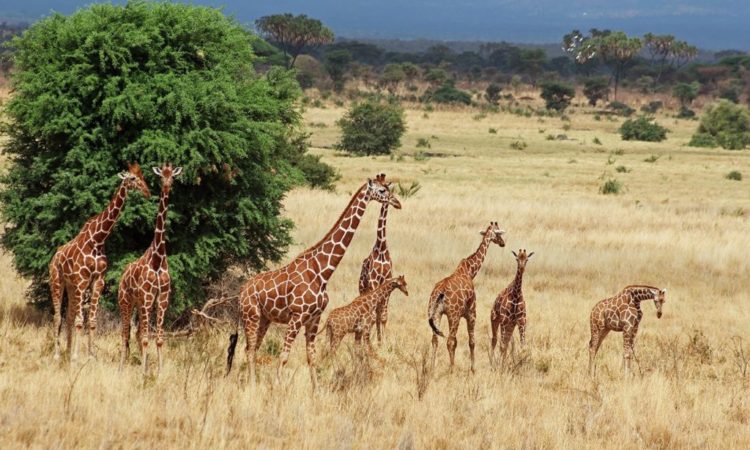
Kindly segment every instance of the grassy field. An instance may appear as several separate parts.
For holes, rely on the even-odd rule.
[[[420,192],[402,200],[403,210],[391,210],[387,230],[396,273],[406,275],[411,296],[393,293],[387,341],[376,349],[380,360],[360,362],[349,339],[336,357],[320,362],[320,390],[311,397],[302,337],[296,341],[285,380],[277,386],[273,382],[283,327],[273,327],[267,336],[255,391],[246,382],[244,351],[239,354],[240,369],[226,379],[223,375],[227,330],[209,331],[169,342],[162,376],[143,382],[135,354],[132,365],[118,374],[119,335],[113,320],[98,339],[99,359],[70,366],[52,361],[51,317],[26,308],[23,301],[24,281],[16,278],[6,255],[0,259],[0,447],[199,448],[223,446],[233,448],[750,448],[750,379],[746,373],[750,350],[750,192],[747,179],[738,182],[724,178],[733,169],[750,178],[750,153],[685,147],[697,123],[659,116],[658,121],[671,130],[665,143],[622,142],[617,132],[620,122],[579,110],[569,112],[570,119],[522,117],[505,113],[478,115],[478,110],[407,111],[408,132],[394,157],[350,158],[331,149],[343,107],[309,108],[305,115],[316,151],[343,175],[335,193],[299,189],[288,195],[285,213],[296,222],[295,241],[288,259],[320,238],[331,226],[358,185],[381,171],[404,186],[419,181]],[[436,370],[425,369],[431,335],[426,319],[427,298],[433,286],[479,245],[479,233],[493,219],[507,230],[507,248],[491,247],[477,280],[477,374],[469,374],[465,324],[459,330],[456,370],[449,374],[445,340],[441,339]],[[645,305],[636,350],[635,376],[626,378],[621,371],[622,338],[611,333],[599,353],[597,379],[587,376],[588,315],[594,303],[635,282],[669,288],[663,317],[657,320],[652,302]],[[528,349],[516,352],[506,371],[491,371],[488,358],[490,309],[495,297],[513,278],[516,262],[509,251],[522,248],[537,252],[526,268],[524,284],[528,313]],[[329,288],[332,309],[355,298],[360,264],[373,245],[378,206],[372,204]],[[599,188],[610,178],[623,184],[620,195],[600,195]],[[429,148],[416,146],[419,138],[429,140]]]

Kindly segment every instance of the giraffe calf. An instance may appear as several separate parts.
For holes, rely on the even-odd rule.
[[[592,376],[595,372],[594,361],[601,343],[610,331],[623,332],[624,354],[623,358],[624,368],[627,374],[630,370],[630,361],[633,356],[635,339],[643,314],[640,307],[642,301],[653,300],[656,308],[657,319],[662,317],[662,306],[665,301],[666,290],[644,285],[632,285],[624,288],[621,292],[614,296],[600,301],[593,308],[590,316],[591,336],[589,344],[589,372]]]
[[[506,356],[508,344],[511,339],[514,329],[518,326],[521,345],[525,346],[526,316],[526,310],[522,287],[522,281],[526,263],[535,252],[527,254],[525,249],[521,249],[518,253],[512,252],[517,262],[517,270],[514,280],[497,296],[491,314],[491,325],[492,335],[490,357],[490,362],[494,366],[495,347],[498,341],[498,327],[500,330],[500,344],[503,364]]]
[[[369,352],[373,352],[370,345],[370,331],[377,319],[377,310],[383,303],[387,301],[394,290],[399,289],[408,297],[407,284],[403,275],[396,278],[391,278],[375,289],[359,296],[349,304],[333,310],[330,314],[323,328],[327,331],[330,346],[328,355],[332,355],[343,338],[350,333],[355,333],[355,340],[358,344],[362,343],[363,338]]]

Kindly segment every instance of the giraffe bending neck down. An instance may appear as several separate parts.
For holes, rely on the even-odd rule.
[[[645,285],[631,285],[624,288],[621,292],[614,296],[600,301],[593,308],[590,316],[591,338],[589,344],[589,371],[590,375],[595,375],[595,358],[602,341],[610,331],[622,332],[624,349],[623,360],[624,369],[626,373],[630,373],[630,363],[634,353],[635,338],[643,315],[640,305],[642,301],[653,300],[655,305],[657,318],[662,318],[662,307],[666,298],[666,289]]]
[[[498,328],[500,328],[502,360],[504,365],[507,350],[514,328],[518,326],[521,345],[525,346],[526,316],[526,308],[522,288],[522,282],[526,264],[534,252],[527,254],[525,249],[521,249],[518,253],[513,252],[517,262],[517,271],[512,283],[500,293],[496,299],[491,314],[491,325],[492,335],[490,355],[491,366],[495,366],[495,350],[498,339]]]
[[[138,190],[148,199],[150,193],[138,164],[132,164],[127,171],[121,172],[118,176],[122,180],[115,194],[105,209],[99,214],[88,220],[75,238],[58,248],[50,262],[49,269],[51,294],[54,312],[54,359],[60,359],[60,336],[62,328],[61,312],[64,294],[67,293],[67,343],[69,355],[72,360],[77,359],[79,338],[83,328],[83,297],[90,288],[90,307],[88,315],[89,332],[88,351],[90,357],[94,355],[93,340],[96,328],[96,317],[99,298],[104,287],[104,277],[107,267],[107,261],[104,246],[120,214],[130,190]]]
[[[438,342],[438,336],[445,337],[437,326],[443,314],[448,315],[449,334],[447,342],[451,371],[454,365],[455,351],[458,342],[456,337],[460,319],[465,318],[467,325],[471,363],[471,371],[474,372],[474,330],[476,319],[476,298],[473,281],[480,269],[484,260],[489,244],[494,243],[501,247],[506,246],[503,237],[505,232],[499,228],[497,222],[491,222],[489,226],[482,234],[482,240],[477,250],[471,255],[461,261],[453,273],[436,284],[430,296],[428,307],[428,322],[433,331],[432,344],[432,363],[434,367]]]
[[[392,262],[388,247],[386,236],[386,226],[389,203],[383,203],[381,209],[378,224],[376,239],[371,252],[363,262],[360,276],[359,289],[359,293],[362,294],[374,289],[381,285],[392,276]],[[387,297],[384,303],[378,306],[376,313],[376,326],[378,342],[381,342],[384,335],[388,316],[388,307],[389,301]],[[378,176],[384,183],[384,173]]]
[[[129,264],[125,269],[121,278],[118,293],[118,302],[121,313],[123,346],[121,355],[120,370],[124,366],[129,355],[129,344],[132,308],[138,308],[139,319],[137,333],[137,340],[141,347],[143,375],[148,373],[148,339],[150,319],[150,313],[155,302],[156,306],[156,344],[159,373],[162,368],[163,324],[165,313],[168,307],[171,284],[168,265],[165,235],[169,195],[173,181],[182,171],[181,167],[172,168],[171,164],[166,164],[161,168],[153,167],[154,173],[160,177],[162,187],[153,240],[146,252],[137,260]]]
[[[287,265],[278,269],[253,276],[242,287],[239,296],[240,319],[247,341],[246,349],[248,357],[251,384],[255,384],[255,355],[271,323],[288,324],[286,336],[277,371],[277,381],[287,361],[292,344],[301,328],[305,328],[307,358],[313,390],[317,383],[315,368],[315,340],[321,315],[328,304],[327,284],[345,253],[369,202],[375,200],[381,203],[389,203],[399,209],[401,203],[392,195],[383,175],[373,180],[369,180],[355,193],[337,221],[323,239],[299,255]],[[227,373],[231,369],[237,338],[236,332],[230,338],[227,360]]]

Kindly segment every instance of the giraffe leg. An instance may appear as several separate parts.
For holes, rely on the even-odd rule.
[[[75,361],[78,357],[79,342],[83,331],[83,296],[89,286],[89,280],[84,279],[74,288],[73,299],[73,312],[75,332],[73,336],[72,347],[71,360]]]
[[[626,329],[623,333],[623,339],[624,353],[623,358],[625,374],[630,376],[631,372],[631,361],[633,357],[634,352],[635,330],[631,329]]]
[[[601,331],[592,327],[591,339],[589,345],[589,373],[591,376],[595,376],[596,370],[595,359],[599,348],[603,340],[609,332],[609,330],[605,330]]]
[[[475,356],[474,352],[475,348],[475,331],[474,333],[476,319],[475,312],[473,314],[469,314],[466,318],[468,338],[469,350],[470,350],[471,372],[474,373],[475,371]]]
[[[53,262],[50,266],[50,288],[54,312],[53,326],[54,342],[54,360],[60,360],[60,336],[62,328],[62,319],[61,315],[63,295],[64,295],[63,286],[63,279],[58,265]]]
[[[119,369],[122,370],[128,359],[130,350],[129,345],[131,329],[131,319],[132,305],[124,286],[120,286],[118,293],[118,302],[121,314],[122,340],[122,345],[120,365]]]
[[[501,367],[505,368],[505,363],[507,355],[508,346],[512,338],[513,325],[508,324],[504,324],[500,327],[501,329],[501,339],[500,348],[502,356]]]
[[[490,359],[491,366],[495,369],[495,351],[498,339],[498,331],[500,320],[496,318],[491,318],[491,328],[492,336],[491,340]]]
[[[317,335],[319,323],[322,312],[315,315],[309,320],[305,326],[305,335],[306,343],[307,359],[311,380],[313,392],[317,389],[317,372],[315,364],[315,339]]]
[[[157,300],[156,309],[156,343],[158,366],[158,373],[161,372],[163,365],[163,358],[162,351],[164,340],[164,334],[163,325],[166,311],[168,307],[170,288],[168,285],[162,287]]]
[[[378,343],[381,344],[381,333],[384,341],[386,338],[386,327],[388,319],[388,305],[387,300],[382,306],[380,310],[376,319]]]
[[[525,340],[526,332],[526,320],[527,319],[523,318],[519,320],[518,325],[519,335],[521,347],[524,348],[526,344],[526,338]]]
[[[288,325],[284,346],[280,358],[280,362],[277,371],[277,375],[276,379],[277,383],[280,382],[283,369],[287,362],[292,345],[303,324],[301,314],[296,316],[293,316]]]
[[[150,311],[155,300],[154,293],[148,292],[143,295],[143,300],[141,303],[139,310],[139,343],[141,347],[142,361],[142,369],[144,376],[148,374],[148,354]]]
[[[91,293],[91,300],[88,318],[89,329],[88,342],[88,353],[90,357],[95,357],[94,345],[93,342],[97,325],[97,321],[96,319],[99,299],[105,284],[103,274],[97,274],[92,282]]]
[[[246,339],[246,351],[248,362],[249,376],[249,380],[252,387],[255,387],[256,382],[255,375],[255,369],[256,353],[261,344],[261,339],[259,339],[259,326],[262,319],[261,315],[251,315],[246,321],[243,316],[243,327]]]
[[[449,353],[450,363],[450,371],[452,372],[454,366],[455,360],[455,352],[457,345],[457,334],[460,318],[452,319],[449,315],[449,335],[447,341],[447,348]]]

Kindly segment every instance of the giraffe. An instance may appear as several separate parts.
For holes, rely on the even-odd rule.
[[[526,312],[526,308],[522,288],[522,280],[527,262],[535,252],[527,254],[525,249],[521,249],[518,253],[512,251],[517,263],[517,271],[514,280],[496,298],[491,314],[491,322],[492,336],[490,356],[491,365],[495,364],[494,358],[498,335],[498,327],[500,327],[501,339],[501,350],[504,363],[508,344],[517,325],[518,327],[521,345],[525,346]]]
[[[292,344],[301,328],[305,328],[307,359],[313,390],[316,390],[317,380],[315,369],[315,340],[321,315],[328,303],[327,285],[353,237],[370,200],[375,200],[381,203],[389,203],[399,210],[401,204],[391,192],[383,176],[374,180],[370,179],[358,189],[336,222],[322,240],[300,254],[289,264],[278,269],[258,274],[250,278],[242,287],[239,296],[240,319],[246,339],[246,352],[248,356],[251,383],[255,385],[255,355],[270,324],[275,323],[287,324],[286,336],[277,371],[277,381],[287,361]],[[227,360],[227,374],[231,367],[237,340],[236,331],[230,338]]]
[[[647,300],[653,300],[655,305],[657,318],[662,318],[662,306],[665,302],[666,290],[646,285],[631,285],[624,288],[621,292],[614,296],[600,301],[593,308],[590,316],[591,338],[589,344],[589,375],[595,375],[595,365],[594,361],[599,348],[603,340],[610,331],[622,332],[624,349],[623,363],[626,374],[630,371],[630,361],[633,356],[635,339],[643,314],[640,307],[641,302]]]
[[[330,314],[323,328],[327,331],[330,346],[328,354],[333,354],[341,340],[349,333],[355,333],[355,341],[360,344],[363,338],[368,351],[372,352],[370,341],[370,332],[377,319],[377,312],[383,303],[387,302],[392,292],[398,288],[408,297],[408,287],[405,279],[402,275],[396,278],[391,278],[382,283],[376,288],[358,296],[354,301],[342,307],[334,309]]]
[[[96,317],[99,298],[104,287],[104,275],[107,269],[107,261],[104,246],[120,214],[130,190],[139,190],[145,198],[150,198],[150,191],[144,179],[140,166],[136,164],[128,164],[128,170],[119,173],[118,177],[122,180],[115,194],[105,209],[99,214],[89,219],[74,238],[57,249],[49,264],[50,287],[54,313],[54,359],[60,359],[60,336],[62,328],[61,312],[64,293],[67,293],[67,346],[70,360],[77,360],[79,338],[83,330],[83,298],[86,293],[90,291],[90,308],[88,316],[89,333],[88,337],[88,356],[94,356],[93,341],[96,328]]]
[[[132,308],[138,308],[139,317],[137,333],[137,340],[141,348],[143,374],[148,374],[148,355],[147,350],[151,307],[156,303],[156,344],[159,373],[162,367],[163,323],[166,310],[168,306],[171,287],[167,256],[165,232],[169,194],[175,177],[179,176],[182,171],[181,167],[173,167],[168,163],[161,168],[153,167],[154,173],[160,177],[162,186],[153,240],[146,252],[138,259],[127,265],[121,277],[118,292],[118,302],[121,313],[122,329],[122,349],[120,365],[121,370],[129,355],[129,345]]]
[[[447,341],[447,347],[450,359],[450,368],[453,369],[459,322],[462,317],[466,319],[471,361],[471,371],[474,372],[474,328],[476,320],[476,299],[473,280],[479,271],[483,262],[490,243],[494,243],[501,247],[506,246],[503,237],[505,231],[499,228],[497,222],[491,222],[486,231],[480,233],[483,237],[478,249],[470,256],[461,260],[455,271],[449,276],[436,284],[430,296],[428,307],[428,322],[433,331],[432,342],[432,364],[434,368],[438,341],[438,336],[445,337],[436,324],[444,314],[448,316],[449,334]]]
[[[359,282],[359,293],[363,294],[381,285],[392,276],[392,263],[386,239],[386,223],[389,203],[382,203],[378,224],[376,239],[372,251],[363,262]],[[376,314],[376,325],[378,342],[380,343],[385,333],[385,329],[388,317],[388,307],[389,299],[387,296],[385,301],[379,305]],[[379,177],[384,177],[384,174],[380,174]]]

